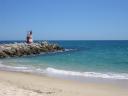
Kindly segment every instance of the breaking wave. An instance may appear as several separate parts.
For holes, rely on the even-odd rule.
[[[50,74],[66,75],[73,76],[88,77],[90,77],[95,78],[93,77],[97,78],[101,78],[114,79],[128,79],[128,74],[126,73],[119,73],[121,74],[113,73],[105,73],[91,72],[81,72],[69,71],[56,69],[49,67],[46,69],[46,71],[49,75]]]
[[[50,67],[49,67],[45,69],[32,67],[33,66],[11,66],[3,64],[0,62],[0,70],[12,71],[27,72],[36,73],[43,74],[41,73],[45,74],[43,73],[57,75],[73,76],[82,77],[97,78],[114,79],[127,79],[128,81],[128,74],[126,73],[109,73],[105,72],[107,73],[92,72],[81,72],[73,71],[63,70],[57,69]]]

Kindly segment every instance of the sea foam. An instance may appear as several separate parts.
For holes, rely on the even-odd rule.
[[[62,70],[56,69],[49,67],[46,69],[46,71],[49,75],[50,74],[66,75],[73,76],[88,77],[93,78],[95,77],[96,78],[100,78],[113,79],[128,79],[128,74],[124,73],[118,73],[120,74],[114,73],[105,73],[91,72],[78,72],[72,71]]]
[[[26,72],[32,72],[32,71],[29,67],[23,66],[11,66],[3,64],[2,63],[1,61],[0,63],[0,70],[13,71]]]
[[[126,73],[109,73],[105,72],[107,73],[93,72],[82,72],[72,71],[57,69],[50,67],[49,67],[45,69],[40,68],[36,68],[29,66],[11,66],[3,64],[2,63],[1,61],[0,63],[0,70],[14,71],[25,72],[37,73],[41,74],[44,73],[49,74],[60,75],[73,76],[82,77],[97,78],[113,79],[127,79],[128,81],[128,74]]]

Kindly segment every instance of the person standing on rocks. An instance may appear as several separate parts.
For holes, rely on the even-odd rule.
[[[32,35],[32,31],[30,31],[27,35],[27,39],[26,37],[27,41],[25,41],[29,44],[33,43]]]
[[[29,44],[32,43],[33,43],[32,35],[32,31],[30,31],[29,40]]]

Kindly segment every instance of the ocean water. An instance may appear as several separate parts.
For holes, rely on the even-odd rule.
[[[68,78],[68,77],[87,78],[98,78],[105,79],[128,80],[128,41],[97,41],[93,40],[95,41],[48,41],[52,43],[57,43],[61,46],[65,48],[65,51],[63,52],[50,53],[37,55],[27,56],[21,57],[17,57],[2,59],[0,59],[0,70],[18,71],[25,72],[29,72],[41,74],[45,74],[51,76],[58,76],[62,77],[64,76]],[[21,42],[23,41],[0,41],[1,44],[8,43]]]

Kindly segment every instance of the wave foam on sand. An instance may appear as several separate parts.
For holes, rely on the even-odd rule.
[[[50,74],[55,74],[64,75],[75,76],[88,77],[102,78],[113,79],[128,79],[128,74],[124,73],[117,74],[115,73],[104,73],[90,72],[78,72],[72,71],[62,70],[51,68],[50,67],[46,69],[46,72]]]
[[[47,69],[36,68],[28,66],[11,66],[3,64],[2,63],[1,61],[0,63],[0,69],[8,71],[14,71],[25,72],[40,73],[40,74],[44,73],[48,74],[61,75],[75,76],[79,77],[77,76],[81,77],[85,77],[96,78],[113,79],[123,79],[127,80],[126,79],[128,80],[128,74],[126,73],[105,73],[91,72],[82,72],[72,71],[64,70],[56,69],[51,67],[45,68]]]

